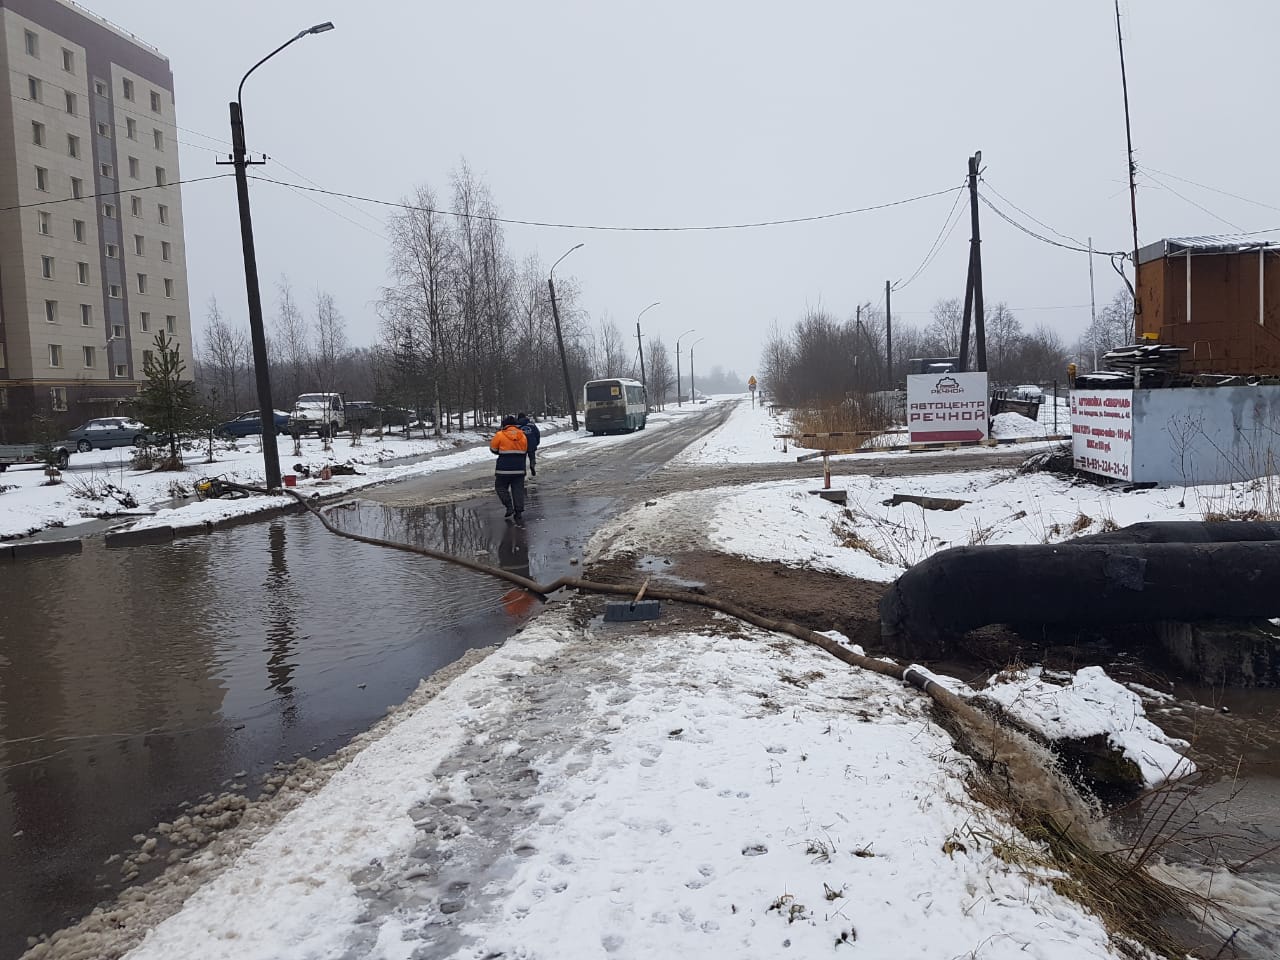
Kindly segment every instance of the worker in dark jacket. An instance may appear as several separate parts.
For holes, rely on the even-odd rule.
[[[508,519],[513,518],[518,524],[522,519],[525,501],[525,476],[528,439],[517,423],[517,417],[509,415],[503,418],[501,428],[492,439],[489,450],[497,456],[495,471],[495,489],[506,510],[504,517]]]
[[[522,411],[517,416],[517,424],[525,434],[527,439],[527,449],[528,473],[531,478],[536,478],[536,451],[540,443],[540,431],[537,425]]]

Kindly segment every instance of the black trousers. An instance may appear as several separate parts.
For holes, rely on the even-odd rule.
[[[518,514],[523,512],[525,504],[525,479],[523,474],[518,475],[496,474],[495,479],[495,487],[498,497],[507,509]]]
[[[532,476],[536,476],[536,448],[527,450],[527,457],[529,474]]]

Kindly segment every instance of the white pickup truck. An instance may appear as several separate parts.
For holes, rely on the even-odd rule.
[[[344,398],[341,393],[325,392],[303,394],[298,397],[288,423],[288,432],[301,435],[315,432],[321,434],[327,432],[332,435],[343,429],[346,423]]]
[[[0,472],[4,472],[10,464],[27,464],[44,462],[42,445],[34,444],[0,444]],[[69,463],[70,455],[70,450],[68,446],[62,443],[49,444],[53,452],[54,465],[61,469],[65,469]]]

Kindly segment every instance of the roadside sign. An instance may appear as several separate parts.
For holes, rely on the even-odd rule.
[[[757,387],[757,382],[755,377],[751,376],[748,381],[748,386],[750,391],[755,391]]]
[[[1078,470],[1122,480],[1130,480],[1133,462],[1133,442],[1132,435],[1134,390],[1072,390],[1070,396],[1073,466]]]
[[[989,422],[988,377],[986,372],[911,375],[907,377],[907,419],[911,443],[977,441],[987,439]]]

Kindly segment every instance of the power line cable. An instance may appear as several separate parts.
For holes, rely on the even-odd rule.
[[[1077,238],[1057,230],[1050,225],[1032,215],[1009,199],[999,191],[984,177],[980,177],[980,181],[985,184],[998,197],[1015,210],[1035,223],[1061,238],[1079,246],[1084,246],[1085,242],[1081,241]]]
[[[924,258],[914,272],[905,280],[893,285],[894,290],[905,288],[926,270],[942,246],[950,236],[960,218],[952,221],[964,192],[963,183],[957,190],[952,206],[948,212],[943,224]]]
[[[232,173],[221,173],[172,181],[163,185],[153,184],[107,191],[51,199],[0,207],[0,212],[5,212],[29,208],[49,206],[68,202],[129,194],[178,186],[232,177]]]
[[[1190,205],[1239,232],[1244,233],[1243,228],[1221,216],[1199,203],[1187,197],[1157,177],[1151,170],[1139,167],[1139,172],[1143,173],[1159,187],[1167,191]]]
[[[1095,249],[1091,250],[1088,246],[1065,244],[1045,236],[1025,226],[996,206],[990,199],[980,192],[979,199],[1000,218],[1023,233],[1052,246],[1076,252],[1097,254],[1104,256],[1110,256],[1115,255],[1132,257],[1132,253],[1127,253],[1123,251],[1106,251]]]
[[[456,218],[535,227],[613,232],[702,232],[746,229],[815,222],[896,207],[949,193],[955,188],[948,188],[893,201],[816,215],[760,221],[724,224],[659,226],[632,226],[570,223],[511,218],[491,214],[467,213],[429,208],[401,202],[390,201],[331,190],[316,186],[308,186],[251,174],[250,179],[319,194],[400,209],[451,216]]]
[[[1275,211],[1280,211],[1280,207],[1217,188],[1183,177],[1145,165],[1140,168],[1150,174],[1156,174],[1237,200]]]

